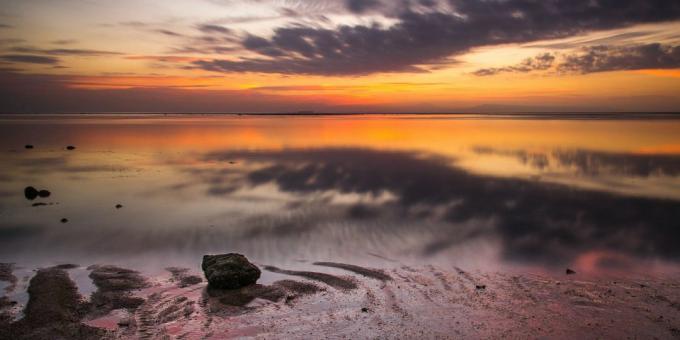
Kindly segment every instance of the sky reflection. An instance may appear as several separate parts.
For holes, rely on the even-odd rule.
[[[205,252],[240,251],[263,263],[282,265],[293,262],[330,260],[369,264],[410,263],[444,263],[474,267],[529,266],[551,270],[569,265],[591,271],[674,268],[680,252],[676,246],[680,241],[680,155],[669,146],[680,145],[680,120],[538,121],[442,117],[410,118],[407,126],[402,117],[245,117],[221,116],[205,118],[126,117],[98,118],[3,119],[0,123],[0,140],[6,149],[1,153],[0,228],[0,259],[30,266],[61,262],[116,263],[159,268],[165,265],[194,265]],[[22,195],[27,185],[51,190],[51,197],[35,199],[50,205],[34,207]],[[561,143],[565,130],[572,135],[572,143]],[[69,143],[78,146],[74,152],[63,149]],[[35,144],[35,150],[23,150],[25,143]]]

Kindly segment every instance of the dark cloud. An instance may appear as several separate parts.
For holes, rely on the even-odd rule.
[[[585,48],[582,52],[572,55],[567,55],[557,69],[562,72],[571,72],[584,74],[589,73],[625,70],[656,69],[667,69],[680,68],[680,46],[669,46],[656,43],[642,45],[621,47],[598,46]]]
[[[362,13],[367,10],[372,9],[377,7],[381,4],[379,0],[345,0],[348,10],[354,13]]]
[[[122,55],[122,53],[109,51],[86,49],[68,49],[64,48],[54,49],[43,49],[34,47],[21,46],[9,49],[14,52],[23,53],[42,54],[64,56],[97,56],[118,55]]]
[[[217,25],[207,24],[202,24],[197,27],[201,32],[208,33],[216,33],[227,34],[231,34],[232,32],[231,30],[225,27]]]
[[[183,35],[179,33],[170,30],[164,29],[158,29],[154,31],[163,35],[174,37],[182,37]]]
[[[430,255],[462,242],[467,238],[488,237],[502,241],[502,253],[506,259],[557,264],[568,263],[584,252],[595,250],[606,250],[643,257],[680,258],[680,249],[676,245],[680,240],[677,222],[680,218],[680,201],[626,196],[528,180],[475,175],[453,165],[449,159],[397,151],[351,149],[333,149],[225,152],[207,154],[205,161],[241,160],[252,165],[241,180],[230,171],[228,182],[256,186],[274,183],[283,192],[306,194],[317,192],[356,193],[378,197],[388,191],[396,200],[378,204],[352,206],[345,212],[352,218],[374,218],[397,213],[406,218],[438,218],[451,224],[432,231],[437,237],[421,251],[425,254]],[[473,223],[478,226],[480,221],[495,221],[492,229],[479,228],[461,236],[460,229],[461,223]],[[212,185],[220,185],[219,176],[209,177]],[[443,214],[434,214],[443,208]]]
[[[415,11],[406,6],[392,18],[398,22],[388,27],[377,25],[340,26],[334,29],[305,26],[293,26],[277,28],[271,38],[248,37],[242,42],[245,48],[262,55],[262,58],[245,58],[238,60],[219,59],[193,62],[194,66],[206,70],[224,72],[252,72],[294,74],[338,75],[361,75],[379,72],[411,72],[426,71],[429,65],[439,65],[449,63],[449,58],[466,52],[475,47],[511,43],[523,43],[545,39],[562,38],[584,33],[588,31],[619,28],[637,24],[677,20],[680,16],[680,3],[673,0],[631,0],[623,1],[601,0],[548,0],[539,2],[530,0],[449,0],[450,11],[437,10]]]
[[[538,70],[546,70],[551,68],[556,58],[552,53],[545,53],[534,57],[526,59],[517,65],[497,68],[490,68],[480,69],[472,73],[478,76],[489,76],[501,73],[525,73]]]
[[[488,68],[476,70],[473,74],[479,76],[489,76],[504,73],[526,73],[534,71],[543,71],[553,68],[556,72],[568,74],[572,73],[583,74],[612,71],[651,69],[669,69],[680,68],[680,46],[672,46],[654,43],[631,46],[596,46],[584,47],[575,53],[563,54],[546,53],[525,60],[517,65],[497,68]]]
[[[59,63],[59,59],[52,57],[35,55],[13,54],[8,54],[6,55],[0,55],[0,59],[8,62],[19,63],[42,64],[46,64],[53,65]]]
[[[52,44],[59,45],[68,45],[72,44],[77,43],[77,40],[71,39],[62,39],[58,40],[55,40],[51,42]]]
[[[22,43],[26,41],[25,40],[16,38],[4,38],[0,39],[0,45],[5,45]]]

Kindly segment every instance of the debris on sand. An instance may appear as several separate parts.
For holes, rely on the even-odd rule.
[[[271,272],[283,274],[303,277],[308,279],[322,282],[331,286],[335,288],[342,289],[348,289],[346,290],[356,289],[357,287],[356,283],[355,283],[349,279],[343,278],[328,274],[324,273],[304,271],[296,271],[280,269],[276,267],[272,266],[265,266],[264,269]]]
[[[566,271],[566,275],[573,275],[577,273],[573,270],[569,268],[567,268]]]
[[[123,309],[134,310],[145,302],[143,298],[133,296],[132,292],[149,286],[145,278],[140,275],[138,271],[108,265],[106,266],[91,266],[87,268],[92,271],[89,276],[98,290],[92,294],[91,301],[99,314],[108,312],[114,309]]]
[[[2,328],[0,332],[0,338],[33,339],[100,339],[105,335],[106,331],[85,325],[80,322],[88,306],[79,294],[75,284],[64,270],[54,267],[45,269],[40,269],[30,281],[28,289],[29,299],[24,312],[24,317],[20,320]]]
[[[243,255],[234,253],[229,254],[211,255],[204,255],[201,266],[205,276],[209,284],[212,288],[223,289],[236,289],[256,283],[261,274],[260,270]]]
[[[201,277],[194,275],[189,275],[189,268],[170,267],[166,268],[166,270],[172,274],[172,279],[170,281],[177,282],[178,287],[183,288],[197,284],[203,281]]]
[[[69,145],[65,148],[68,150],[75,150],[76,148],[75,146]]]
[[[381,270],[362,267],[355,265],[341,263],[327,262],[315,262],[314,265],[330,267],[338,268],[350,271],[366,277],[373,278],[382,281],[389,281],[393,279]]]
[[[25,149],[33,149],[34,147],[34,146],[30,144],[26,144],[25,147]]]

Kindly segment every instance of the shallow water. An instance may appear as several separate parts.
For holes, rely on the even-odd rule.
[[[299,266],[316,261],[330,261],[382,267],[404,264],[435,264],[484,269],[527,268],[536,271],[562,272],[567,265],[581,272],[615,272],[651,274],[677,270],[680,242],[680,120],[671,116],[629,116],[625,118],[557,115],[512,117],[467,115],[407,116],[278,116],[53,115],[49,116],[0,116],[0,262],[14,262],[26,268],[73,262],[82,266],[98,263],[117,264],[150,272],[161,272],[165,266],[188,266],[197,270],[203,253],[242,252],[259,265]],[[25,199],[24,188],[29,185],[52,192],[48,198]]]

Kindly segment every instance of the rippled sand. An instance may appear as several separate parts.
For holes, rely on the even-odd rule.
[[[265,338],[562,338],[680,338],[680,278],[672,275],[634,279],[590,278],[580,274],[556,276],[493,272],[467,271],[461,268],[413,267],[404,266],[382,270],[337,263],[316,263],[313,271],[261,266],[277,273],[283,278],[270,284],[257,285],[234,291],[219,291],[208,289],[200,274],[192,269],[169,268],[167,275],[146,278],[136,272],[112,266],[90,267],[97,290],[88,301],[78,295],[76,285],[66,277],[68,267],[56,267],[39,270],[30,282],[28,307],[23,314],[17,314],[20,308],[5,307],[0,338],[84,338],[216,339],[242,337]],[[11,317],[24,317],[10,324]],[[50,297],[46,306],[44,296]]]

